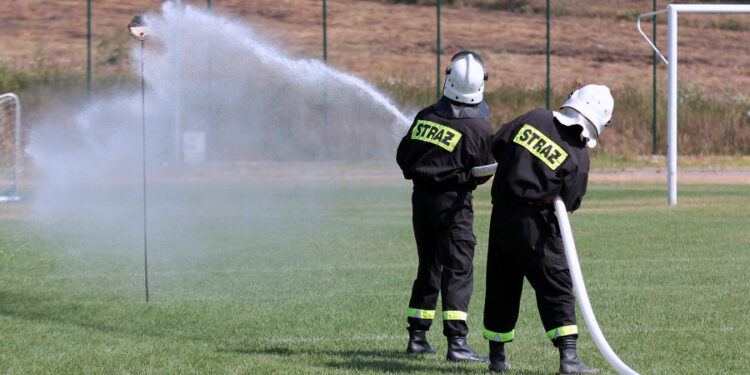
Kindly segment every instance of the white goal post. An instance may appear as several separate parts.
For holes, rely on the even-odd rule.
[[[0,94],[0,203],[5,202],[15,202],[21,200],[18,194],[20,159],[20,154],[21,105],[18,96],[12,93]]]
[[[668,66],[668,104],[667,108],[668,144],[668,205],[676,205],[677,201],[677,113],[678,95],[677,74],[678,52],[678,13],[750,13],[750,4],[671,4],[664,10],[642,14],[638,17],[637,24],[638,30],[650,45]],[[642,17],[650,16],[668,11],[668,59],[664,57],[642,30],[640,24]]]

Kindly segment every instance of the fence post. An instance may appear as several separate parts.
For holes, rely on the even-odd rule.
[[[657,93],[657,54],[655,49],[653,52],[653,99],[652,122],[653,143],[652,152],[653,156],[657,154],[657,102],[658,98]],[[652,15],[653,31],[653,44],[656,45],[657,31],[657,21],[656,14]],[[657,0],[653,0],[653,11],[656,12],[657,8]]]
[[[436,41],[437,45],[436,54],[437,65],[436,80],[436,94],[438,101],[441,97],[441,68],[440,64],[441,46],[441,36],[440,27],[441,19],[440,21],[441,9],[441,1],[437,0],[437,37]]]
[[[327,17],[326,0],[323,0],[323,10],[322,8],[323,16],[323,58],[324,62],[327,62]]]
[[[87,0],[87,74],[86,72],[87,80],[87,99],[91,99],[91,89],[92,73],[91,50],[91,0]]]
[[[551,95],[550,72],[550,55],[551,51],[550,36],[550,0],[547,0],[546,7],[546,43],[547,41],[546,50],[546,108],[549,109],[551,108]]]

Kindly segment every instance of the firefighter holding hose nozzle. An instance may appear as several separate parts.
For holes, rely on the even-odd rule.
[[[524,276],[528,279],[535,291],[538,308],[545,331],[555,347],[560,351],[560,374],[599,373],[598,369],[586,365],[577,357],[576,344],[578,336],[575,311],[575,297],[560,230],[553,204],[555,197],[559,195],[570,212],[578,208],[586,191],[590,161],[587,147],[595,147],[600,134],[610,124],[614,103],[609,88],[601,85],[587,85],[573,92],[558,111],[535,109],[502,126],[492,139],[492,152],[499,165],[492,186],[492,207],[487,265],[486,294],[484,316],[484,336],[489,340],[490,358],[489,371],[502,372],[511,368],[506,358],[505,343],[514,340]]]
[[[454,56],[448,69],[442,97],[438,102],[420,111],[398,147],[397,160],[405,178],[413,181],[412,207],[413,211],[412,220],[419,262],[417,276],[413,284],[407,317],[409,336],[407,353],[435,353],[426,336],[434,317],[438,296],[442,295],[443,333],[447,338],[448,346],[446,358],[451,361],[487,361],[487,357],[478,355],[469,345],[466,339],[468,332],[467,320],[469,303],[473,289],[473,261],[476,238],[473,232],[472,192],[478,185],[488,181],[494,171],[494,160],[491,153],[492,126],[488,121],[489,109],[482,98],[487,75],[483,60],[477,53],[463,50]]]

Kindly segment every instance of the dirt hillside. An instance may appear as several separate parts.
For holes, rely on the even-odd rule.
[[[384,3],[375,1],[328,0],[328,58],[332,65],[375,82],[403,82],[419,85],[432,85],[435,79],[435,7]],[[552,39],[552,81],[555,89],[566,90],[581,83],[597,81],[615,87],[651,87],[651,50],[636,30],[634,15],[651,10],[652,1],[560,0],[553,2]],[[463,49],[472,49],[484,54],[492,78],[489,89],[500,83],[541,88],[545,83],[545,16],[539,9],[517,13],[500,10],[463,7],[442,7],[442,67],[453,53]],[[82,0],[25,0],[6,6],[0,14],[0,60],[13,65],[29,64],[41,56],[78,69],[85,69],[86,53],[86,2]],[[734,92],[750,96],[750,32],[746,31],[750,16],[682,15],[680,26],[680,78],[714,93]],[[212,9],[245,21],[259,33],[278,43],[295,56],[310,58],[322,58],[322,2],[318,0],[213,0]],[[146,11],[158,11],[161,2],[141,0],[127,1],[102,0],[93,2],[94,77],[116,69],[126,70],[130,43],[125,26],[133,15]],[[666,17],[662,14],[658,32],[658,44],[666,49]],[[666,82],[666,65],[659,64],[662,91]],[[182,1],[187,5],[205,7],[206,1]],[[659,1],[659,8],[666,8],[667,1]]]

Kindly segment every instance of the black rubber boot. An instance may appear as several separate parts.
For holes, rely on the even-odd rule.
[[[414,330],[409,332],[409,341],[406,349],[407,353],[422,354],[430,354],[437,353],[435,349],[431,347],[426,337],[426,331],[422,330]]]
[[[558,347],[560,355],[560,363],[559,374],[588,374],[599,373],[599,369],[588,366],[579,359],[577,355],[576,345],[577,335],[570,335],[568,336],[562,336],[557,338],[553,341],[554,345]]]
[[[481,356],[472,349],[468,344],[465,336],[457,336],[455,337],[448,337],[448,349],[446,359],[450,361],[479,361],[486,362],[489,358],[485,356]]]
[[[502,342],[489,341],[489,362],[490,360],[489,369],[492,372],[503,372],[511,368],[510,364],[506,360],[506,354],[504,348],[504,343]]]

